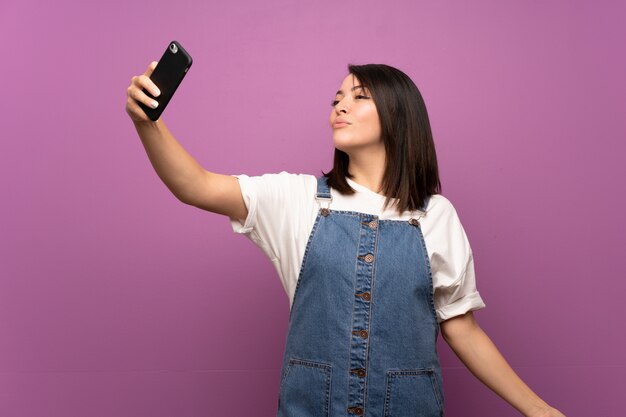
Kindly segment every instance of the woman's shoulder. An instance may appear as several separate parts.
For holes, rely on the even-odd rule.
[[[429,196],[429,200],[426,208],[426,212],[429,213],[432,211],[439,212],[447,211],[451,210],[455,210],[453,205],[451,201],[445,196],[441,194],[434,194]]]
[[[440,194],[435,194],[430,196],[426,209],[425,218],[434,221],[448,221],[451,219],[457,219],[458,215],[455,208],[453,204],[447,197]]]

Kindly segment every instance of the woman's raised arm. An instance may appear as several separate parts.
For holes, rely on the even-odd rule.
[[[138,104],[140,102],[153,107],[153,100],[141,90],[151,91],[158,101],[159,92],[156,86],[149,78],[157,63],[153,61],[144,74],[133,77],[127,91],[126,110],[133,122],[151,163],[160,178],[175,196],[181,201],[205,210],[221,214],[238,219],[245,219],[247,212],[238,181],[235,177],[208,172],[200,166],[196,160],[180,145],[161,119],[154,122],[149,119]]]

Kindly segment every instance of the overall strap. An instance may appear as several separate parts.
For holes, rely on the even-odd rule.
[[[425,216],[427,211],[426,209],[428,205],[430,198],[430,196],[426,196],[423,203],[422,207],[411,213],[411,214],[416,217],[412,217],[409,221],[409,224],[413,226],[420,227],[420,219]]]
[[[332,197],[331,198],[330,188],[327,183],[327,179],[325,176],[321,176],[317,178],[317,191],[316,198],[319,199],[331,199]]]
[[[317,178],[317,192],[315,197],[318,202],[323,209],[328,209],[332,200],[331,191],[330,193],[330,188],[327,183],[327,179],[324,175]]]

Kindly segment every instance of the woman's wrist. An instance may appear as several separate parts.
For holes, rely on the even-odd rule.
[[[547,405],[541,406],[537,406],[531,413],[526,415],[526,417],[565,417],[563,414],[554,408],[546,404]]]
[[[158,121],[161,120],[153,121],[149,119],[145,120],[140,120],[132,119],[133,122],[136,128],[143,128],[147,127],[150,128],[154,128],[158,126],[159,125]]]

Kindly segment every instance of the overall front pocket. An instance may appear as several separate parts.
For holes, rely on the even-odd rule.
[[[395,370],[387,372],[386,389],[384,412],[384,417],[441,417],[443,414],[443,399],[433,369],[417,369],[415,370]]]
[[[330,406],[330,393],[332,369],[331,365],[311,361],[292,358],[288,363],[281,381],[278,411],[278,417],[328,417]]]

